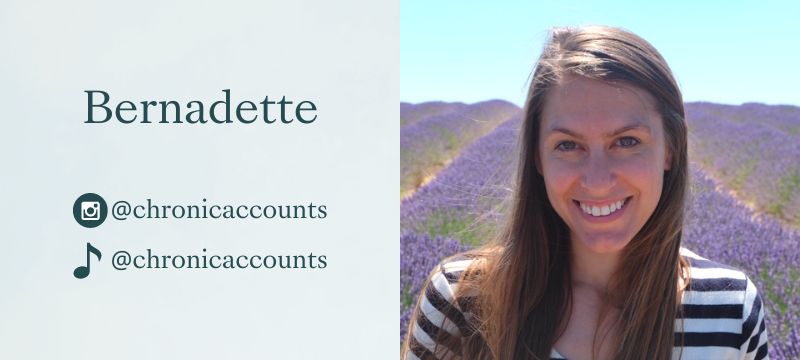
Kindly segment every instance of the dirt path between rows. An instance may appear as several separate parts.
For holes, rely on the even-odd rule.
[[[707,170],[700,164],[692,161],[690,165],[695,167],[713,182],[715,186],[715,191],[728,195],[738,204],[748,209],[752,212],[751,221],[759,222],[761,218],[766,218],[778,222],[786,230],[792,232],[800,232],[800,229],[788,221],[767,213],[762,210],[754,203],[747,200],[737,192],[725,185],[723,181],[716,177],[712,172]]]

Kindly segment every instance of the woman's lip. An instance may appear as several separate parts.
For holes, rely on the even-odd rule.
[[[624,200],[626,201],[632,197],[633,196],[625,196],[627,197],[623,197],[612,200],[608,200],[598,201],[586,200],[574,199],[572,200],[583,204],[585,205],[601,207],[605,205],[609,205],[618,201]]]
[[[623,215],[626,211],[633,198],[631,195],[630,197],[626,197],[622,208],[617,210],[609,215],[596,217],[592,215],[585,213],[577,200],[573,200],[576,209],[584,220],[591,223],[606,223],[611,222],[617,219]]]

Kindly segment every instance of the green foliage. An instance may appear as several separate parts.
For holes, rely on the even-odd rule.
[[[401,301],[402,307],[403,309],[407,309],[413,306],[415,300],[412,294],[410,294],[410,285],[406,285],[403,289],[401,296]]]
[[[448,156],[455,156],[460,148],[459,139],[453,132],[446,128],[442,127],[439,131],[440,138],[443,139],[444,146],[444,150]]]
[[[791,299],[800,296],[800,268],[796,267],[790,268],[789,273],[790,284],[795,284],[790,288],[783,291],[785,297],[781,297],[777,290],[780,285],[775,281],[775,277],[770,275],[766,267],[761,267],[759,274],[762,286],[761,290],[763,294],[762,296],[770,300],[774,306],[770,309],[773,313],[772,316],[777,316],[778,319],[783,318],[789,309],[789,305],[786,300],[787,298]],[[792,324],[788,324],[784,322],[779,325],[777,334],[770,334],[771,337],[778,338],[784,338],[790,333]]]
[[[787,205],[790,201],[793,194],[800,192],[800,174],[796,168],[790,173],[778,179],[776,189],[778,196],[776,201],[767,205],[766,210],[769,214],[782,218],[786,218],[784,211]],[[795,222],[800,221],[800,219],[794,219]]]
[[[474,246],[481,245],[485,239],[494,229],[481,222],[476,221],[474,217],[462,215],[463,216],[455,216],[445,212],[438,211],[433,213],[425,220],[423,232],[431,237],[440,236],[450,237],[458,240],[463,244]]]
[[[732,169],[732,176],[729,181],[730,187],[737,191],[741,191],[743,186],[747,183],[748,178],[752,175],[755,168],[757,164],[758,159],[754,158],[748,158],[741,161],[741,166],[735,169]]]

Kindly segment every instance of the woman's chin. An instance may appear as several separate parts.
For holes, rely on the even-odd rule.
[[[596,233],[592,234],[582,234],[573,239],[573,245],[580,246],[591,252],[601,254],[615,253],[621,251],[630,242],[630,238],[622,234],[605,233],[599,234]]]

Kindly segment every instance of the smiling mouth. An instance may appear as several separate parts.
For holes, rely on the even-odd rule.
[[[618,201],[605,203],[599,206],[597,205],[592,205],[575,200],[572,201],[586,214],[595,217],[601,217],[608,216],[626,207],[626,206],[633,196],[630,196]]]

